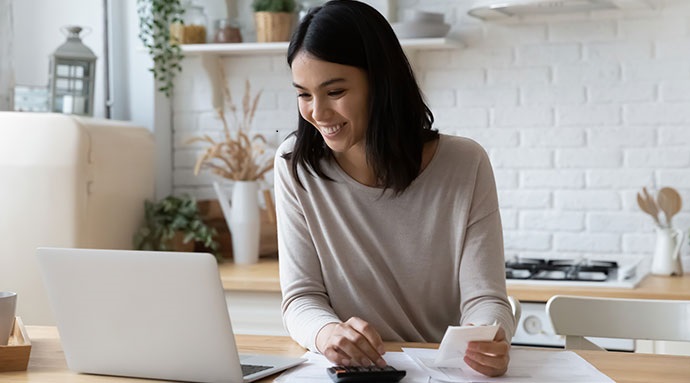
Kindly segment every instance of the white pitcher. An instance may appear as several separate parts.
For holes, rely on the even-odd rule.
[[[213,183],[220,204],[232,237],[233,259],[235,263],[242,264],[250,264],[257,263],[259,258],[260,226],[260,209],[258,203],[258,182],[254,181],[235,181],[233,185],[232,202],[232,206],[228,203],[228,199],[222,187],[216,182]]]
[[[684,240],[684,234],[682,230],[671,228],[656,228],[656,247],[652,262],[652,266],[651,270],[652,274],[668,276],[674,275],[679,276],[683,274],[682,266],[680,256],[680,249]]]

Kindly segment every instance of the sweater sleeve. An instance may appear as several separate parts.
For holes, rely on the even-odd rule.
[[[516,323],[507,297],[505,281],[505,263],[501,221],[498,206],[498,201],[494,177],[488,157],[481,148],[481,159],[478,164],[477,174],[465,236],[462,259],[460,269],[460,280],[462,323],[473,323],[477,325],[490,324],[496,319],[506,333],[506,337],[509,343],[515,331]]]
[[[281,307],[284,325],[291,337],[301,345],[314,352],[318,352],[315,343],[318,332],[326,324],[341,321],[330,306],[329,297],[324,286],[321,266],[299,198],[297,188],[301,188],[292,177],[289,160],[282,159],[282,150],[278,150],[275,160],[275,193],[277,217],[280,280],[283,297]]]

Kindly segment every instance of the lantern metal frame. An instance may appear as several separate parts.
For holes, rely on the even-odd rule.
[[[94,107],[95,73],[95,65],[97,57],[91,50],[83,44],[79,35],[84,28],[77,26],[70,26],[62,28],[68,39],[50,56],[49,95],[50,111],[55,112],[93,116]]]

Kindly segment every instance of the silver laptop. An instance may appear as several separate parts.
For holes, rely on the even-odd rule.
[[[302,363],[304,359],[265,355],[239,355],[237,349],[216,262],[212,255],[204,253],[193,253],[53,248],[40,248],[36,251],[47,292],[56,320],[68,367],[77,372],[97,374],[198,382],[250,382]]]

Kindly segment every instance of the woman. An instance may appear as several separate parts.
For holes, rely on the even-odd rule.
[[[280,146],[275,164],[283,322],[293,338],[311,351],[320,352],[335,364],[385,366],[383,341],[440,342],[448,325],[470,324],[483,325],[498,321],[500,328],[493,342],[472,342],[466,354],[465,363],[487,376],[503,375],[507,369],[509,344],[515,325],[506,295],[501,224],[492,170],[486,152],[472,140],[439,134],[432,129],[433,117],[422,96],[410,66],[390,25],[374,8],[352,0],[335,0],[313,9],[306,15],[291,39],[287,57],[298,99],[299,117],[297,132]]]

